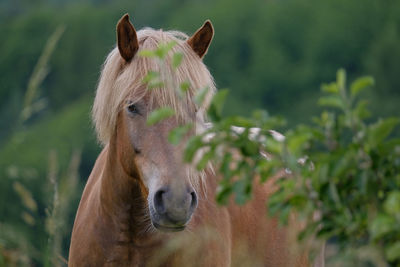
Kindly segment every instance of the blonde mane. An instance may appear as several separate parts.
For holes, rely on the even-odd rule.
[[[126,104],[127,100],[136,102],[145,96],[149,96],[151,105],[160,106],[168,106],[174,109],[177,118],[183,122],[195,122],[197,132],[205,123],[205,110],[211,97],[216,90],[212,76],[200,58],[186,42],[188,36],[181,32],[156,30],[147,28],[137,32],[139,47],[138,54],[142,50],[155,50],[161,44],[169,43],[173,41],[177,43],[168,54],[165,65],[160,68],[160,61],[156,58],[144,57],[137,55],[128,63],[121,57],[118,48],[114,48],[107,57],[103,67],[97,89],[92,112],[92,116],[99,141],[104,145],[108,143],[115,130],[118,113]],[[149,71],[157,71],[165,85],[158,88],[150,89],[143,83],[143,79]],[[209,88],[206,100],[201,106],[196,106],[192,100],[197,91],[206,87]],[[183,53],[183,59],[179,67],[174,70],[170,63],[173,53]],[[185,95],[180,97],[176,90],[182,82],[188,82],[190,86]]]

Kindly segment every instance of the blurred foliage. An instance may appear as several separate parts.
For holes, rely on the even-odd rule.
[[[57,119],[56,124],[46,121],[27,127],[30,118],[41,112],[45,107],[45,101],[40,96],[42,83],[48,73],[49,60],[65,28],[60,25],[49,38],[30,77],[20,110],[20,114],[14,120],[14,127],[9,130],[10,140],[4,145],[0,159],[1,164],[7,176],[0,180],[1,203],[0,212],[3,218],[0,222],[0,266],[22,266],[31,265],[60,266],[65,265],[67,256],[66,249],[69,243],[69,227],[72,222],[69,215],[76,210],[71,208],[71,203],[77,203],[79,167],[81,163],[80,152],[76,151],[76,147],[82,147],[83,143],[76,143],[76,139],[67,144],[59,142],[59,138],[65,136],[64,141],[71,137],[66,129],[61,128]],[[71,161],[65,175],[60,178],[57,155],[57,151],[66,152],[71,149]],[[65,165],[68,161],[68,155],[64,153],[61,168],[66,169]],[[73,112],[82,115],[82,111],[78,108],[74,108],[68,111]],[[72,115],[72,123],[66,127],[69,127],[80,120]],[[82,130],[87,130],[85,135],[89,136],[90,127],[81,127]],[[63,122],[68,122],[70,115],[62,116]],[[46,171],[48,167],[48,180],[44,179]],[[82,131],[76,131],[75,134],[82,134]],[[35,167],[25,167],[30,164]],[[38,125],[40,130],[35,130]],[[64,144],[64,149],[59,146]],[[88,112],[86,104],[84,108]],[[51,195],[53,199],[49,201]],[[47,136],[46,140],[42,141]]]
[[[259,1],[219,0],[215,1],[179,0],[164,1],[92,0],[20,0],[16,1],[0,1],[0,73],[0,190],[0,265],[10,264],[6,260],[18,255],[21,265],[54,265],[49,260],[48,238],[50,234],[45,222],[51,216],[45,211],[48,206],[53,207],[54,188],[49,180],[49,154],[56,154],[59,173],[68,173],[68,163],[81,150],[77,188],[82,189],[99,151],[90,122],[89,114],[100,67],[106,55],[115,45],[115,25],[122,14],[129,12],[137,29],[147,26],[168,29],[178,29],[192,34],[208,17],[213,22],[216,34],[205,60],[219,87],[230,87],[230,95],[219,94],[220,99],[227,98],[222,115],[218,100],[213,108],[212,117],[223,121],[226,115],[248,115],[249,120],[239,116],[231,116],[229,123],[248,128],[255,126],[264,129],[283,128],[283,120],[262,112],[250,113],[256,108],[268,108],[271,114],[283,114],[291,128],[299,122],[308,122],[311,115],[322,110],[315,104],[320,96],[318,88],[321,81],[333,80],[336,69],[343,66],[351,79],[367,73],[375,77],[378,87],[366,92],[373,116],[363,122],[367,129],[378,128],[396,121],[381,121],[372,127],[369,122],[383,116],[398,116],[400,77],[397,73],[400,60],[400,2],[395,0],[333,0],[325,1],[279,0]],[[226,146],[255,157],[251,161],[238,167],[236,175],[242,176],[249,170],[267,175],[278,169],[279,161],[270,160],[268,164],[254,150],[260,140],[254,139],[248,148],[244,137],[252,132],[233,133],[223,125],[217,123],[222,137],[224,131],[230,131],[232,140],[226,140]],[[60,227],[63,236],[60,255],[67,256],[68,238],[79,197],[71,195],[64,198],[70,199],[68,211],[55,212],[55,217],[65,216],[66,224]],[[369,237],[374,230],[375,246],[392,242],[396,232],[380,232],[380,225],[392,230],[389,220],[383,219],[379,223],[364,225]],[[227,192],[242,192],[237,199],[241,203],[250,197],[249,181],[237,179]],[[266,144],[273,154],[282,148],[270,132],[264,131],[258,134],[266,136]],[[54,48],[42,66],[38,61],[49,48],[43,50],[52,35],[55,39]],[[389,194],[388,186],[376,203],[396,202],[397,195]],[[36,104],[32,114],[21,122],[21,114],[28,102]],[[27,92],[32,77],[39,78],[31,98]],[[324,118],[337,127],[342,127],[340,116],[332,117]],[[390,150],[370,148],[376,157],[389,154]],[[385,217],[391,213],[377,204],[375,214]],[[188,130],[184,128],[169,136],[175,142]],[[309,136],[296,127],[295,133],[308,141]],[[40,78],[34,70],[36,66],[47,74]],[[350,141],[352,132],[348,128],[343,136]],[[59,180],[60,192],[69,187]],[[397,246],[384,255],[396,255]],[[258,162],[263,168],[255,170],[252,162]],[[389,159],[375,167],[388,166]],[[299,149],[308,155],[312,154],[299,145]],[[322,104],[338,102],[328,98]],[[60,243],[58,237],[51,242]],[[53,35],[59,29],[60,36]],[[221,202],[224,195],[221,187]],[[339,151],[335,156],[340,159]]]
[[[360,93],[374,83],[371,77],[363,77],[355,80],[348,89],[344,70],[338,70],[336,82],[321,86],[324,94],[318,101],[325,108],[320,117],[314,119],[314,125],[299,125],[285,134],[285,138],[269,130],[280,126],[281,120],[262,112],[256,112],[251,118],[239,117],[222,117],[214,110],[221,110],[223,102],[217,93],[208,112],[214,124],[204,133],[190,138],[186,148],[185,159],[191,163],[199,152],[202,156],[196,162],[199,169],[204,169],[209,161],[216,164],[223,178],[220,182],[217,201],[225,204],[232,193],[237,203],[242,204],[252,198],[253,177],[260,177],[262,182],[266,181],[280,170],[285,170],[284,178],[277,180],[278,187],[268,200],[268,208],[270,215],[278,215],[282,223],[287,223],[292,210],[306,223],[304,230],[298,235],[300,240],[314,236],[325,241],[330,241],[336,252],[328,254],[331,261],[342,266],[365,266],[369,264],[376,266],[400,265],[400,138],[394,134],[394,130],[399,124],[400,118],[391,117],[368,123],[365,118],[370,117],[365,100],[359,97]]]
[[[332,245],[337,251],[328,257],[341,264],[385,266],[387,264],[400,265],[400,138],[394,134],[394,129],[400,124],[400,117],[391,117],[372,122],[365,122],[371,116],[365,99],[360,98],[360,94],[368,88],[374,85],[374,79],[369,76],[357,78],[348,88],[344,69],[339,69],[335,82],[322,85],[323,96],[317,101],[324,109],[319,117],[313,118],[314,124],[310,126],[300,124],[283,135],[273,130],[284,125],[284,119],[268,115],[266,111],[254,111],[252,117],[234,116],[223,116],[222,112],[228,91],[220,90],[214,95],[207,109],[207,115],[211,122],[202,133],[191,137],[187,142],[184,153],[184,160],[195,165],[198,170],[204,170],[211,162],[221,176],[216,199],[221,204],[226,204],[233,193],[237,204],[244,204],[252,198],[253,186],[259,186],[253,180],[259,178],[261,183],[265,182],[281,172],[282,177],[273,182],[278,185],[268,200],[269,215],[279,217],[282,223],[287,224],[293,211],[305,222],[305,226],[298,236],[299,240],[315,237],[324,241],[334,240]],[[160,62],[160,68],[169,68],[166,64],[167,55],[174,59],[179,53],[168,53],[175,43],[162,44],[153,51],[143,51],[140,56],[157,58]],[[154,124],[172,115],[174,111],[169,107],[161,107],[150,114],[147,120],[148,124]],[[174,144],[180,143],[191,123],[172,130],[169,134],[169,140]],[[150,71],[143,81],[148,85],[160,83],[169,88],[175,86],[166,80],[159,81],[159,73]],[[202,106],[206,89],[198,91],[192,100],[197,104]],[[181,85],[174,90],[178,96],[182,95]],[[171,68],[176,68],[180,64],[173,64]]]
[[[365,120],[371,115],[366,106],[365,99],[359,98],[361,91],[371,85],[374,81],[369,77],[358,78],[348,88],[344,70],[338,70],[336,82],[321,86],[325,96],[320,98],[319,104],[325,107],[320,117],[314,119],[314,124],[310,126],[302,125],[287,133],[284,146],[288,153],[285,160],[289,169],[293,171],[293,179],[280,180],[280,189],[271,199],[269,205],[270,211],[281,213],[286,210],[293,208],[306,218],[307,226],[301,236],[313,234],[325,240],[334,239],[340,253],[353,249],[365,250],[370,248],[376,251],[377,255],[362,255],[355,250],[352,258],[346,259],[354,264],[365,262],[373,262],[377,267],[382,259],[394,266],[400,265],[399,241],[400,237],[400,197],[400,137],[394,134],[394,129],[399,126],[400,118],[391,117],[369,122]],[[305,158],[300,166],[295,160],[301,156]],[[337,262],[341,254],[334,255]]]

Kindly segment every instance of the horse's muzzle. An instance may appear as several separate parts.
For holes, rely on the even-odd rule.
[[[168,232],[183,231],[190,220],[197,205],[197,196],[192,187],[188,187],[182,192],[174,192],[169,186],[165,186],[156,191],[152,198],[149,199],[151,220],[154,227],[161,231]]]

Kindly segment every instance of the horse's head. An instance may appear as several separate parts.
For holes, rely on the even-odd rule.
[[[215,88],[212,77],[203,63],[202,58],[206,52],[213,36],[213,28],[208,20],[190,39],[182,33],[157,31],[150,29],[146,29],[136,32],[126,14],[119,22],[117,26],[117,33],[118,45],[109,55],[105,64],[99,84],[93,109],[93,115],[99,137],[104,144],[111,143],[114,137],[117,150],[117,157],[125,172],[141,183],[146,191],[149,213],[153,226],[162,231],[176,231],[183,230],[189,221],[197,205],[198,197],[195,184],[200,177],[189,164],[184,164],[182,158],[184,146],[183,142],[179,145],[171,145],[168,140],[168,133],[177,126],[190,122],[194,125],[191,134],[195,133],[198,124],[204,123],[204,116],[205,104],[197,107],[192,100],[196,91],[206,86],[210,88],[210,95],[214,92]],[[159,44],[173,41],[177,43],[170,53],[182,53],[184,57],[180,66],[175,70],[170,66],[160,67],[156,59],[137,56],[138,51],[145,49],[156,49]],[[163,106],[169,106],[175,110],[175,116],[152,125],[147,125],[147,117],[153,110]],[[142,80],[148,71],[158,71],[160,76],[169,81],[159,88],[149,90]],[[183,97],[178,95],[173,87],[183,82],[189,82],[190,88]]]

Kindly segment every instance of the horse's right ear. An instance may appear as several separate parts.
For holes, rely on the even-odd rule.
[[[119,51],[121,56],[128,62],[133,58],[138,50],[139,46],[136,31],[134,27],[129,20],[129,15],[125,14],[119,21],[117,25],[117,42]]]

